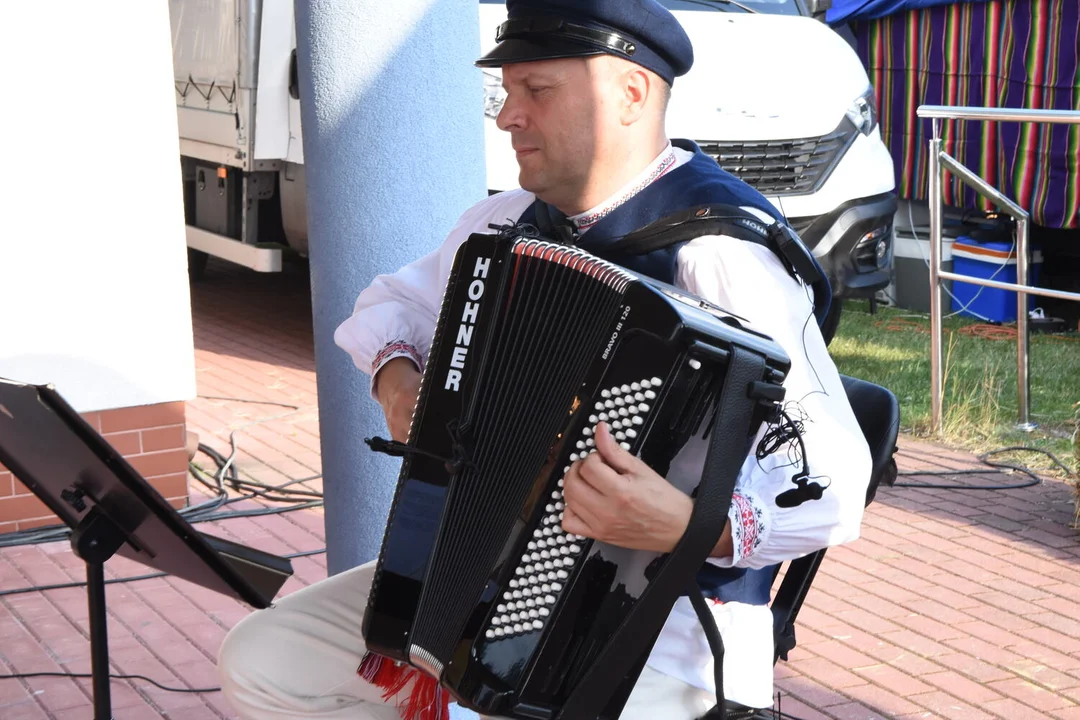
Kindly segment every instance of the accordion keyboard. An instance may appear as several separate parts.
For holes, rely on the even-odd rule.
[[[520,559],[485,632],[485,637],[490,640],[542,631],[571,573],[579,561],[587,538],[564,532],[562,525],[564,504],[562,491],[565,477],[571,466],[566,465],[544,508],[545,513]],[[570,462],[582,460],[595,451],[594,434],[599,423],[608,422],[622,449],[629,450],[638,433],[663,381],[657,377],[602,389],[587,422],[574,445],[575,451],[569,455]]]

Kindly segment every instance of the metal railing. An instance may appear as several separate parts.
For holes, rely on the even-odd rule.
[[[1019,423],[1021,430],[1034,430],[1030,415],[1029,339],[1027,297],[1033,295],[1080,302],[1080,294],[1029,286],[1029,256],[1030,214],[954,158],[942,151],[941,120],[1066,124],[1080,125],[1080,111],[1070,111],[934,106],[920,106],[917,110],[918,117],[932,120],[933,131],[930,146],[928,195],[930,226],[931,403],[931,430],[936,433],[941,428],[943,384],[943,349],[942,280],[949,280],[1017,292],[1017,356]],[[1017,224],[1016,235],[1017,278],[1016,284],[946,272],[941,269],[943,225],[942,171],[943,167],[1014,218]]]

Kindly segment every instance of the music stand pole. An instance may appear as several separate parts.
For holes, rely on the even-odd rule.
[[[86,567],[91,656],[94,720],[112,720],[111,699],[104,564],[125,542],[125,534],[95,506],[83,518],[71,536],[71,543],[74,553],[85,561]],[[81,497],[73,497],[77,492],[63,498],[70,504],[77,505],[83,501]]]

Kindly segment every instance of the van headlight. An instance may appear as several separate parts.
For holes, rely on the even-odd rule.
[[[856,128],[864,135],[869,135],[878,127],[878,120],[874,88],[870,87],[856,99],[846,114],[848,118]]]
[[[502,80],[500,75],[487,71],[483,71],[484,93],[484,113],[487,118],[495,119],[501,111],[507,97],[506,93],[502,86]]]

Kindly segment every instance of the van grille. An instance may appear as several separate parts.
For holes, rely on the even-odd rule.
[[[824,183],[847,148],[854,140],[857,132],[846,117],[839,128],[831,133],[820,137],[790,140],[733,142],[699,141],[701,149],[716,160],[721,167],[749,184],[765,195],[796,195],[814,193]]]

